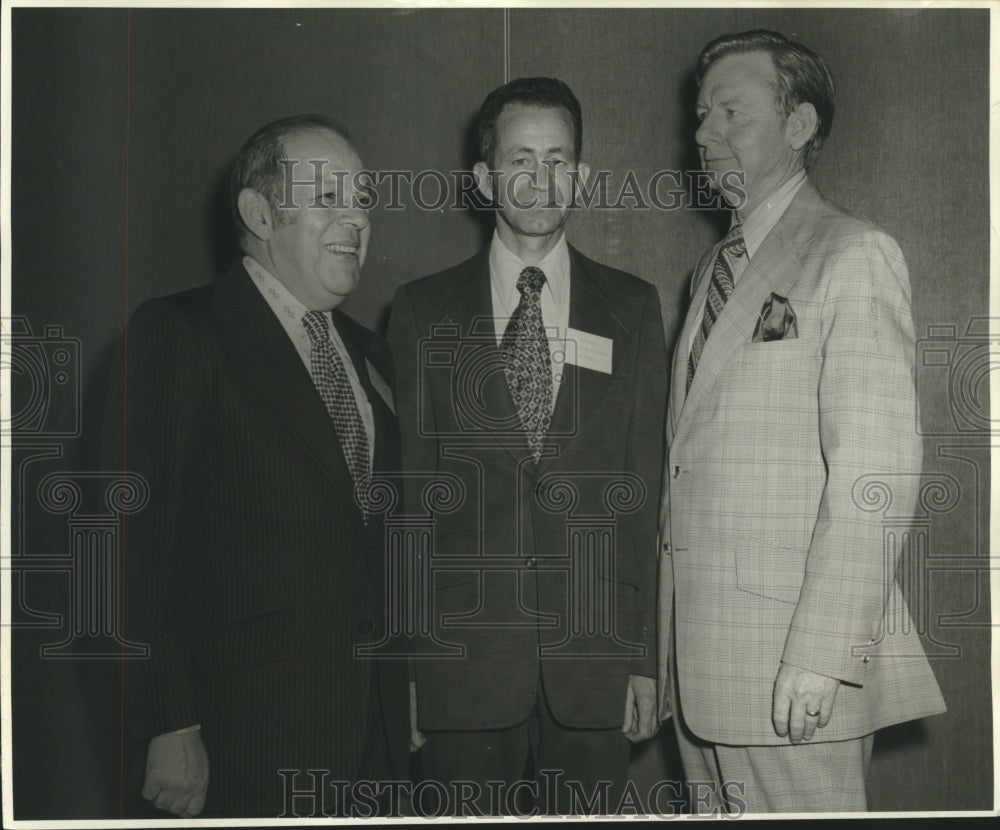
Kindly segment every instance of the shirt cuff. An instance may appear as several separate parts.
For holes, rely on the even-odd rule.
[[[191,726],[172,731],[164,734],[176,735],[199,731],[201,730],[201,724],[196,724]]]

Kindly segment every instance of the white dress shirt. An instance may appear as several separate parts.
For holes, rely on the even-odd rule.
[[[547,336],[552,364],[554,402],[562,379],[564,362],[561,358],[565,355],[565,339],[569,318],[570,290],[570,258],[564,232],[558,242],[536,266],[544,272],[546,279],[541,291],[540,300],[542,320]],[[502,242],[498,232],[494,231],[489,258],[491,281],[492,306],[497,344],[501,343],[510,318],[520,301],[521,295],[517,288],[517,281],[521,272],[527,265]]]

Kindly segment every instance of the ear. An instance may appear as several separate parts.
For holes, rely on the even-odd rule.
[[[789,115],[786,122],[785,133],[787,139],[793,150],[800,151],[815,133],[818,127],[818,118],[815,108],[811,103],[803,102],[798,105]]]
[[[479,192],[484,196],[488,203],[492,204],[493,200],[493,181],[490,175],[489,168],[485,162],[481,161],[474,164],[473,171]]]
[[[241,218],[248,231],[259,240],[264,241],[270,238],[273,228],[273,220],[269,203],[265,197],[257,191],[250,188],[244,188],[239,194],[237,204]]]

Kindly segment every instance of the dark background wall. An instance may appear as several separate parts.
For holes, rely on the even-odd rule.
[[[914,615],[948,704],[948,714],[880,733],[872,770],[871,807],[880,810],[986,809],[992,804],[992,734],[988,587],[989,431],[984,339],[966,333],[971,320],[989,313],[989,12],[982,10],[709,9],[611,10],[401,10],[13,10],[12,218],[12,315],[23,316],[39,338],[53,325],[80,350],[79,399],[63,390],[49,415],[80,406],[79,436],[19,436],[14,450],[13,554],[28,557],[67,555],[67,519],[39,506],[37,484],[48,472],[92,470],[109,352],[132,309],[149,298],[209,282],[234,256],[223,178],[236,149],[260,124],[302,110],[329,113],[348,124],[369,168],[454,171],[471,167],[470,126],[483,96],[510,76],[549,74],[566,79],[584,105],[584,159],[610,172],[613,196],[630,169],[643,184],[656,170],[694,170],[691,73],[700,46],[723,32],[765,27],[802,40],[827,58],[839,85],[833,134],[812,173],[830,199],[880,225],[897,239],[909,261],[917,337],[939,334],[932,361],[919,354],[918,383],[926,437],[926,478],[945,482],[946,499],[926,502],[927,568],[904,576]],[[120,676],[114,659],[43,659],[39,648],[65,640],[71,575],[15,561],[12,654],[14,795],[17,818],[116,816],[119,802]],[[714,211],[641,209],[626,200],[629,209],[584,211],[571,220],[570,240],[590,256],[653,281],[660,290],[669,345],[680,326],[686,281],[698,257],[717,237],[726,218]],[[404,211],[377,209],[363,284],[343,307],[378,330],[398,284],[467,258],[483,243],[489,220],[464,210],[419,211],[410,204]],[[633,772],[641,782],[680,777],[667,731],[635,753]]]

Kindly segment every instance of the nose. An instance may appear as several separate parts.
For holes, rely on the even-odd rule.
[[[345,208],[339,218],[340,223],[354,228],[359,231],[367,227],[370,223],[369,215],[367,210],[357,206],[356,200]]]
[[[549,182],[553,177],[553,163],[548,161],[543,161],[534,165],[534,173],[537,179],[537,185],[539,190],[547,190]]]
[[[700,147],[704,147],[711,143],[718,135],[718,131],[716,127],[716,121],[711,112],[709,111],[701,121],[695,133],[695,141]]]
[[[536,191],[544,196],[549,205],[560,199],[559,184],[560,168],[565,164],[560,160],[543,160],[537,164],[534,172],[536,177]]]

